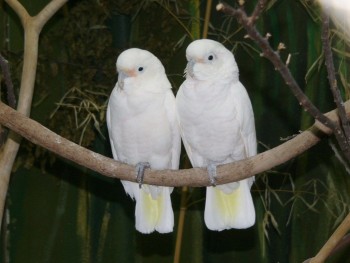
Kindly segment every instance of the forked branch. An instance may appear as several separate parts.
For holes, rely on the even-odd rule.
[[[26,10],[20,2],[16,0],[4,0],[17,14],[20,18],[24,31],[24,47],[23,68],[21,78],[21,83],[18,101],[17,110],[24,115],[29,116],[31,108],[36,74],[38,55],[39,36],[42,28],[45,24],[63,4],[69,0],[52,0],[47,5],[37,16],[30,16]],[[11,171],[19,148],[20,138],[14,133],[10,132],[0,154],[0,220],[1,220],[3,213]]]

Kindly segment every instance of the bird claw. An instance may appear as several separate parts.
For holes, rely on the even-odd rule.
[[[210,163],[209,165],[208,163],[207,169],[210,182],[213,187],[217,186],[216,185],[216,175],[217,177],[216,170],[216,165],[212,163]]]
[[[146,168],[150,168],[150,164],[147,162],[141,162],[136,164],[136,180],[139,185],[140,190],[141,188],[143,183],[144,177],[144,173]]]

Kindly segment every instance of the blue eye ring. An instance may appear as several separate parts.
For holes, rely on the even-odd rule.
[[[141,72],[145,69],[143,67],[139,67],[138,70],[140,72]]]

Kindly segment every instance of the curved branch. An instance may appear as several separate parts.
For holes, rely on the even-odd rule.
[[[135,167],[111,159],[80,146],[56,134],[35,121],[28,118],[4,104],[0,102],[0,123],[32,142],[41,146],[63,157],[106,176],[136,182],[135,173]],[[299,134],[292,139],[272,149],[247,159],[232,163],[218,166],[217,171],[217,183],[222,184],[243,179],[265,171],[283,163],[301,154],[319,142],[322,136],[332,134],[331,130],[320,123],[317,120],[314,125],[307,130]],[[191,168],[193,169],[173,170],[163,170],[159,171],[147,169],[145,173],[144,183],[153,185],[172,186],[184,186],[201,187],[210,185],[206,169],[202,168]],[[336,110],[333,110],[325,115],[335,123],[339,122]],[[350,110],[350,100],[344,104],[349,116]]]

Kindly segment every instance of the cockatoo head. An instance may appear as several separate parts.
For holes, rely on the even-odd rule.
[[[148,51],[136,48],[131,48],[121,53],[118,58],[116,64],[118,75],[118,87],[121,89],[132,87],[133,89],[152,88],[156,89],[155,85],[150,85],[156,83],[158,77],[159,81],[166,76],[164,67],[157,57]]]
[[[197,80],[214,80],[230,78],[232,80],[238,80],[238,68],[234,58],[233,54],[220,43],[216,41],[208,39],[200,39],[194,41],[187,47],[186,52],[186,56],[188,63],[185,72],[187,78],[191,78]]]

